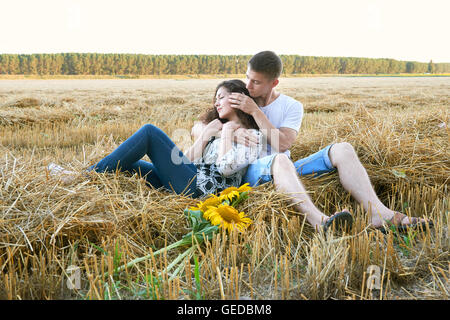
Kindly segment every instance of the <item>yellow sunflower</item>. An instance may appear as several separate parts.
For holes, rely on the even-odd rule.
[[[252,224],[252,220],[246,216],[244,212],[240,212],[233,207],[226,204],[221,204],[217,207],[209,206],[207,211],[203,215],[205,219],[209,220],[213,225],[218,225],[226,229],[230,232],[235,228],[242,232],[251,224]]]
[[[228,200],[231,202],[234,197],[239,195],[244,192],[249,191],[252,189],[249,185],[249,183],[245,183],[245,184],[239,187],[240,188],[235,187],[231,187],[227,188],[220,193],[219,198],[222,201]]]
[[[199,210],[204,213],[208,208],[210,206],[216,206],[222,202],[219,197],[213,194],[211,196],[204,201],[202,203],[200,200],[199,205],[198,203],[196,207],[191,207],[188,209],[193,210]]]

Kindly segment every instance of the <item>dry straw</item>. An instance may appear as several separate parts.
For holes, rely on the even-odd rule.
[[[196,114],[208,106],[210,87],[201,88],[194,94],[181,90],[148,98],[148,94],[135,89],[106,99],[102,90],[70,95],[64,90],[33,98],[33,91],[26,97],[3,92],[0,114],[0,298],[5,299],[296,299],[448,299],[449,287],[448,189],[450,166],[448,128],[438,125],[449,122],[448,99],[436,88],[436,95],[415,96],[416,84],[412,82],[403,93],[402,103],[377,91],[382,85],[376,81],[369,101],[365,86],[354,88],[355,96],[335,97],[340,88],[323,89],[320,99],[315,99],[312,89],[305,88],[305,117],[301,132],[292,149],[293,159],[308,155],[333,142],[347,141],[353,145],[367,171],[381,200],[391,208],[415,216],[427,216],[435,222],[435,229],[413,232],[405,236],[392,233],[385,235],[370,229],[367,216],[342,188],[336,173],[302,180],[317,206],[328,214],[347,206],[356,218],[351,234],[335,234],[327,238],[314,232],[301,213],[295,211],[287,195],[280,194],[269,184],[257,187],[240,207],[254,222],[246,232],[219,233],[211,240],[196,248],[197,266],[194,260],[185,259],[178,274],[163,272],[184,249],[163,254],[124,270],[117,268],[136,258],[144,256],[179,240],[189,229],[182,210],[196,204],[194,199],[150,188],[140,177],[121,174],[79,174],[72,183],[66,184],[51,177],[45,169],[48,162],[58,162],[68,169],[79,172],[105,155],[144,123],[152,122],[171,134],[176,128],[190,128]],[[370,289],[367,285],[367,268],[372,265],[380,267],[381,289]],[[80,269],[81,288],[68,289],[69,265]],[[136,113],[146,116],[136,120]],[[322,101],[318,107],[313,101]]]

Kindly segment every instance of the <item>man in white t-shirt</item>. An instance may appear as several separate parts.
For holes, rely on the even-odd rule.
[[[298,133],[300,127],[303,116],[303,106],[301,103],[290,97],[280,93],[278,97],[272,102],[268,105],[258,107],[262,112],[270,121],[275,128],[280,129],[280,128],[291,129]],[[268,143],[267,155],[278,152],[276,150],[272,151],[272,146]],[[283,152],[290,158],[290,150],[288,149]],[[276,131],[269,131],[267,135],[275,133],[276,135]],[[272,143],[275,141],[272,139]]]
[[[323,226],[325,230],[333,223],[348,225],[352,223],[352,217],[348,211],[337,212],[330,217],[321,212],[310,199],[298,176],[302,175],[313,174],[319,175],[326,172],[337,170],[342,186],[349,191],[358,203],[362,203],[366,212],[371,212],[371,223],[373,227],[382,228],[386,220],[402,231],[408,227],[426,223],[424,219],[411,218],[401,213],[395,212],[386,207],[378,198],[372,186],[369,178],[356,153],[351,145],[345,142],[332,144],[312,155],[293,163],[290,158],[289,150],[296,138],[300,128],[303,115],[303,105],[294,99],[275,91],[282,69],[281,59],[272,51],[263,51],[253,56],[249,61],[246,75],[247,79],[247,88],[252,98],[238,93],[232,93],[229,100],[232,106],[252,115],[266,138],[269,146],[267,154],[250,164],[242,183],[248,183],[253,186],[272,181],[278,191],[287,192],[291,197],[297,210],[305,214],[308,221],[316,230]],[[235,141],[242,144],[251,145],[256,143],[256,138],[245,129],[238,129],[235,135]],[[196,123],[192,130],[193,137],[197,137],[205,125],[201,123]]]

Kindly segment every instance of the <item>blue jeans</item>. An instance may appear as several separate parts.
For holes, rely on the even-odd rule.
[[[328,152],[332,145],[330,145],[307,157],[294,162],[295,167],[300,176],[305,175],[313,174],[316,176],[336,170],[331,163]],[[271,169],[273,160],[277,154],[273,154],[259,159],[250,164],[243,179],[243,183],[249,183],[251,186],[255,186],[272,181],[272,171]]]
[[[156,188],[164,187],[169,190],[172,190],[178,194],[188,194],[195,198],[199,196],[196,186],[197,169],[195,165],[190,162],[164,132],[155,126],[147,123],[121,144],[110,154],[94,165],[86,169],[89,171],[94,170],[97,172],[113,172],[117,170],[133,173],[137,172],[144,177],[149,184]],[[145,155],[151,159],[152,163],[140,159]],[[174,155],[177,161],[172,160]]]

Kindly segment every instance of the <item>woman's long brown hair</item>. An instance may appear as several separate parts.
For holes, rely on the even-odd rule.
[[[246,87],[245,83],[240,80],[237,79],[233,80],[229,80],[221,82],[216,88],[213,100],[213,105],[215,102],[215,98],[218,90],[222,87],[226,88],[230,93],[242,93],[250,97],[249,91]],[[248,129],[259,129],[258,125],[252,116],[244,112],[239,109],[235,109],[237,115],[244,126]],[[209,109],[199,117],[203,123],[207,124],[216,119],[219,119],[223,123],[225,123],[229,120],[225,119],[220,119],[217,109],[213,107]]]

